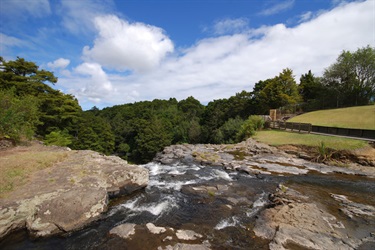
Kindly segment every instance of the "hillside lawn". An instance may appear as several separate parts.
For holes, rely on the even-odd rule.
[[[266,130],[262,131],[258,131],[254,137],[255,140],[274,146],[285,145],[299,145],[314,146],[318,147],[322,141],[325,143],[326,147],[331,148],[335,150],[352,150],[364,148],[369,147],[369,144],[365,141],[353,139],[330,136],[310,134],[304,134],[274,130]]]
[[[325,110],[315,111],[307,113],[294,117],[287,121],[292,122],[311,123],[312,125],[316,125],[332,127],[348,128],[369,129],[375,129],[375,105],[369,105],[367,106],[361,106],[345,108]]]

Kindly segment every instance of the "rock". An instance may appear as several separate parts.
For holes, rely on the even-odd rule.
[[[125,223],[115,227],[116,228],[111,229],[109,233],[111,235],[115,235],[122,238],[127,239],[131,236],[135,234],[135,228],[136,224],[129,223]]]
[[[374,217],[375,215],[375,207],[368,205],[366,205],[350,201],[347,197],[343,195],[334,194],[330,193],[331,197],[337,201],[341,203],[342,208],[340,210],[349,217],[351,218],[354,216],[367,216]]]
[[[151,233],[154,234],[160,234],[164,232],[166,232],[166,228],[162,227],[157,227],[152,223],[147,223],[146,226]]]
[[[280,200],[284,201],[272,208],[268,208],[262,212],[256,221],[256,224],[253,230],[256,236],[270,240],[269,249],[289,249],[288,244],[293,244],[303,248],[314,249],[355,249],[362,243],[360,239],[354,238],[348,238],[347,234],[344,229],[344,225],[335,217],[326,211],[320,208],[315,203],[309,203],[307,198],[298,196],[294,196],[290,189],[285,193],[291,192],[284,197],[277,194],[271,198],[273,201]],[[297,201],[303,199],[302,203]]]
[[[33,236],[41,237],[80,229],[92,221],[99,218],[102,213],[106,211],[109,197],[124,195],[147,186],[149,177],[147,169],[129,164],[118,157],[112,156],[105,156],[89,150],[82,151],[67,151],[68,157],[54,166],[40,171],[30,177],[30,181],[26,184],[9,193],[7,197],[0,200],[0,239],[12,231],[22,228],[27,228]],[[43,146],[47,150],[63,150],[59,147],[54,148]]]
[[[158,250],[207,250],[211,249],[209,246],[209,244],[191,244],[179,243],[171,247],[170,245],[169,245],[164,248],[160,247],[158,247]]]
[[[197,240],[195,239],[200,238],[204,237],[202,235],[195,232],[191,230],[177,230],[176,235],[178,239],[183,240]]]
[[[44,200],[37,208],[35,215],[29,217],[26,226],[33,235],[37,237],[49,235],[62,232],[68,232],[82,227],[107,210],[108,197],[105,189],[101,188],[96,188],[84,187],[73,190],[69,190],[61,193],[51,200]]]

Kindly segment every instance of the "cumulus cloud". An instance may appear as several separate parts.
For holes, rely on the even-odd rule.
[[[272,6],[267,8],[260,12],[261,15],[267,16],[276,14],[289,9],[293,7],[295,1],[293,0],[287,0],[280,2]]]
[[[373,36],[369,35],[373,33],[373,1],[355,2],[339,6],[327,12],[314,13],[312,18],[294,27],[287,27],[283,24],[262,27],[254,30],[246,30],[240,33],[218,36],[201,40],[192,46],[164,59],[155,70],[141,73],[128,73],[124,74],[113,72],[107,75],[99,64],[116,68],[130,67],[130,61],[122,61],[126,50],[121,46],[115,50],[112,46],[116,44],[116,33],[127,29],[133,25],[119,19],[119,29],[102,30],[92,49],[87,49],[91,60],[96,60],[97,64],[87,63],[77,68],[76,72],[90,76],[85,81],[85,86],[78,90],[76,86],[72,94],[81,95],[83,100],[95,99],[110,105],[157,98],[162,99],[167,99],[171,97],[182,99],[193,96],[204,103],[220,98],[226,98],[243,90],[251,91],[255,83],[275,76],[287,67],[293,69],[297,81],[301,74],[307,73],[309,69],[317,76],[321,75],[324,69],[333,63],[342,50],[348,50],[353,51],[368,44],[373,45]],[[115,54],[122,59],[111,57],[115,60],[110,64],[100,56],[99,47],[106,53]],[[112,42],[107,44],[98,40],[103,37]],[[80,87],[82,82],[77,80],[72,82]],[[110,94],[100,94],[101,89]],[[141,25],[147,29],[149,26]]]
[[[89,63],[85,62],[74,69],[74,72],[80,75],[85,76],[85,78],[80,78],[81,81],[80,85],[82,87],[78,90],[74,90],[77,96],[85,97],[92,101],[97,102],[101,102],[103,97],[109,97],[113,93],[114,89],[111,83],[108,79],[107,75],[99,64],[95,63]]]
[[[141,23],[130,23],[113,15],[107,15],[95,18],[95,25],[99,33],[94,42],[94,46],[90,49],[87,45],[84,49],[83,54],[85,59],[95,61],[106,67],[121,70],[147,71],[157,66],[160,62],[168,53],[173,52],[174,48],[172,41],[166,36],[161,28]]]
[[[48,64],[46,65],[50,68],[55,69],[64,69],[70,64],[70,60],[68,59],[60,58],[58,59],[53,62],[46,63]]]

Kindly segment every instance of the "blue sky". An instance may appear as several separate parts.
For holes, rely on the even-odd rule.
[[[180,100],[192,96],[204,103],[221,98],[227,98],[242,90],[251,91],[256,82],[273,77],[287,67],[293,69],[297,82],[301,75],[311,70],[317,76],[321,76],[325,68],[332,64],[342,50],[353,50],[368,45],[375,46],[375,0],[359,1],[327,0],[165,0],[71,0],[67,1],[47,0],[0,0],[0,55],[7,60],[13,60],[18,56],[37,63],[41,68],[52,71],[60,79],[55,87],[62,91],[76,96],[84,109],[88,109],[95,105],[99,108],[144,100],[176,98]]]

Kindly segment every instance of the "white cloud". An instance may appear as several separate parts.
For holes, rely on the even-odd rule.
[[[81,35],[91,33],[95,31],[94,23],[94,19],[96,16],[105,14],[109,12],[113,9],[113,0],[86,0],[84,1],[62,1],[59,13],[62,17],[62,22],[63,26],[71,32],[77,35]]]
[[[53,62],[46,63],[48,64],[46,65],[50,68],[55,69],[64,69],[70,64],[70,60],[68,59],[60,58],[58,59]]]
[[[308,21],[309,20],[313,17],[313,12],[309,11],[307,12],[306,12],[301,15],[300,14],[299,23]]]
[[[84,59],[97,62],[106,67],[126,71],[124,70],[148,71],[159,65],[160,62],[168,53],[173,52],[174,48],[172,41],[164,34],[163,30],[157,27],[140,23],[130,23],[113,15],[108,15],[95,18],[95,25],[99,33],[94,42],[94,46],[90,49],[87,45],[83,51]]]
[[[0,6],[0,11],[1,15],[4,15],[9,17],[26,18],[26,15],[30,15],[36,17],[43,17],[46,15],[52,14],[51,13],[50,5],[48,0],[34,0],[25,2],[25,1],[3,0],[2,0]]]
[[[243,31],[248,28],[248,20],[244,18],[239,18],[237,19],[224,19],[216,22],[214,26],[214,33],[218,35],[229,34],[234,33],[238,33]]]
[[[255,30],[247,30],[241,33],[204,39],[187,49],[166,58],[160,63],[156,70],[140,73],[128,73],[124,74],[116,73],[106,74],[99,64],[106,66],[107,62],[103,58],[90,55],[92,60],[97,60],[98,64],[87,63],[83,66],[77,68],[76,72],[89,74],[90,79],[63,79],[63,83],[70,84],[72,92],[83,102],[88,102],[89,98],[101,101],[101,105],[111,105],[156,98],[165,99],[172,97],[182,99],[193,96],[203,102],[207,102],[220,98],[226,98],[243,90],[251,91],[255,83],[275,76],[287,67],[293,69],[297,81],[301,75],[311,70],[317,76],[321,75],[324,69],[333,63],[343,49],[352,51],[369,44],[374,46],[373,34],[374,30],[373,1],[355,2],[339,6],[332,10],[319,14],[295,27],[289,28],[282,24],[271,26],[261,27]],[[108,45],[114,46],[116,39],[123,40],[102,33],[99,38],[103,36],[112,42],[106,45],[96,41],[94,47],[88,52],[93,52],[100,43],[102,49],[113,56],[124,57],[123,46],[116,50]],[[113,57],[111,67],[116,68],[129,67],[129,63]],[[104,94],[100,94],[101,89],[110,89]],[[112,28],[102,32],[114,32],[113,25]],[[119,21],[127,27],[132,24]]]
[[[77,96],[87,98],[92,101],[98,102],[102,101],[102,97],[109,97],[115,90],[111,83],[108,79],[107,75],[99,64],[95,63],[89,63],[85,62],[74,69],[74,73],[85,77],[79,79],[78,83],[81,88],[79,89],[75,89],[74,91]]]
[[[266,16],[273,15],[278,13],[289,9],[293,7],[295,1],[293,0],[286,0],[282,2],[280,2],[260,12],[260,14]]]

